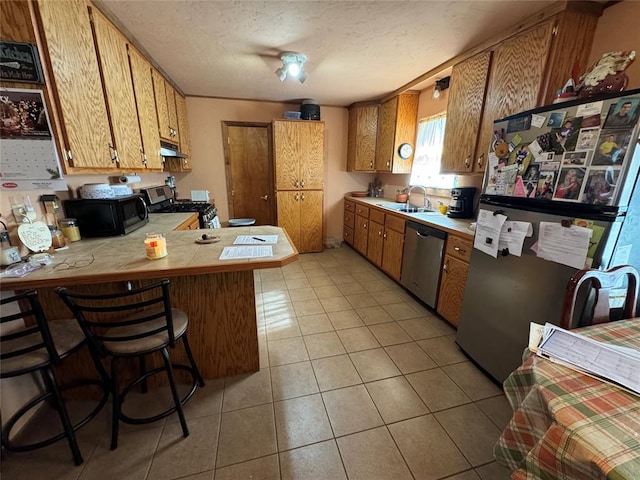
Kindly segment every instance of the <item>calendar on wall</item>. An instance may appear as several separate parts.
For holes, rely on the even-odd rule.
[[[31,190],[67,190],[67,185],[63,179],[49,117],[42,90],[1,88],[0,93],[0,187],[1,191]]]

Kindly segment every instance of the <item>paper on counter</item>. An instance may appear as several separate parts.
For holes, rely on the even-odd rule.
[[[224,247],[223,251],[219,259],[222,260],[238,259],[272,257],[273,255],[271,245],[259,246],[254,246]]]
[[[562,226],[560,223],[550,222],[540,222],[537,246],[537,256],[546,260],[552,261],[578,269],[583,269],[585,265],[591,237],[593,233],[591,229],[574,225],[567,227]]]
[[[474,242],[474,247],[483,252],[496,258],[497,256],[500,235],[502,227],[508,217],[501,214],[494,215],[492,211],[482,209],[479,211]]]
[[[500,250],[507,248],[510,254],[520,257],[522,254],[523,245],[525,237],[531,237],[533,234],[533,229],[532,224],[528,222],[512,221],[505,221],[501,229],[498,248]]]
[[[257,245],[266,244],[276,244],[278,239],[278,235],[238,235],[234,241],[233,245],[238,245],[253,244]]]

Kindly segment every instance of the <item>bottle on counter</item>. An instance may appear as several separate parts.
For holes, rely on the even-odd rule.
[[[59,220],[60,229],[65,238],[71,242],[79,241],[81,238],[80,231],[77,222],[76,218],[66,218]]]
[[[149,259],[159,259],[167,256],[166,239],[161,233],[147,233],[144,242],[146,253],[146,257]]]
[[[66,246],[66,242],[63,233],[57,226],[53,225],[48,225],[52,238],[52,246],[55,250]]]

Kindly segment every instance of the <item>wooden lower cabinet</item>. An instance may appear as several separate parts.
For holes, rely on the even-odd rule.
[[[364,255],[368,254],[367,253],[369,221],[368,219],[360,215],[356,215],[354,231],[354,240],[353,247],[359,252]]]
[[[384,243],[382,259],[382,270],[384,271],[397,281],[400,281],[404,243],[404,230],[402,233],[391,229],[387,227],[384,234]]]
[[[384,238],[384,225],[372,219],[370,219],[368,230],[368,234],[367,257],[372,263],[378,267],[382,266]],[[384,214],[382,214],[383,218]]]
[[[459,320],[466,283],[470,258],[472,249],[472,240],[459,237],[453,235],[449,235],[446,246],[445,255],[440,283],[437,310],[438,313],[453,325],[456,326]]]
[[[322,252],[323,218],[323,192],[318,190],[310,191],[277,191],[277,205],[278,225],[286,230],[292,242],[300,253],[317,252]]]
[[[199,220],[199,216],[198,214],[194,214],[178,226],[175,230],[192,230],[199,229],[200,225]]]

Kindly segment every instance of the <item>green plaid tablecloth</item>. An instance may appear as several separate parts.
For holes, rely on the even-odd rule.
[[[532,354],[504,382],[504,391],[515,413],[494,448],[494,456],[499,463],[511,469],[513,480],[553,480],[557,479],[576,480],[604,479],[613,480],[640,480],[640,398],[621,389]],[[580,333],[599,341],[640,349],[640,318],[583,328]]]

